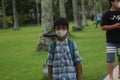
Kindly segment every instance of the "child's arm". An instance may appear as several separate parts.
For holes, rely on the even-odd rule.
[[[74,41],[74,53],[75,61],[74,59],[75,63],[74,61],[75,65],[77,74],[76,77],[77,75],[77,80],[82,80],[82,67],[80,63],[82,59],[81,58],[79,55],[78,49]]]
[[[82,68],[80,62],[77,62],[76,65],[77,76],[77,80],[82,80],[82,69],[81,71]]]
[[[48,80],[51,80],[52,74],[52,66],[49,65],[48,68]]]
[[[48,80],[52,80],[52,71],[53,65],[52,67],[53,63],[53,57],[52,50],[53,46],[52,48],[53,43],[50,43],[48,53],[48,59],[47,63],[48,67]]]

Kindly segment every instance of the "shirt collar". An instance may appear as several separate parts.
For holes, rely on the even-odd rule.
[[[61,42],[62,41],[57,40],[57,43],[62,44],[67,43],[68,42],[68,38],[65,39],[65,40]]]

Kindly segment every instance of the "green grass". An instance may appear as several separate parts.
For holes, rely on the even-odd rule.
[[[47,51],[36,51],[37,43],[39,41],[39,37],[41,32],[41,27],[39,26],[30,26],[28,27],[20,27],[22,28],[18,31],[14,31],[13,29],[1,30],[0,31],[0,80],[43,80],[43,72],[42,74],[43,65],[45,62],[47,55]],[[89,26],[87,26],[81,31],[74,32],[70,29],[71,34],[70,38],[73,39],[76,43],[79,49],[80,56],[82,57],[83,75],[83,80],[97,80],[106,72],[107,68],[106,69],[105,52],[105,32],[100,29],[100,27],[96,28],[95,29],[95,25],[90,22]],[[71,28],[73,25],[73,23],[69,23]]]
[[[83,58],[82,64],[83,68],[83,80],[96,80],[100,79],[103,74],[104,76],[104,72],[108,69],[106,69],[106,62],[105,55],[106,57],[105,50],[105,31],[103,31],[99,28],[101,27],[95,28],[95,25],[92,23],[90,23],[88,27],[87,25],[83,30],[84,31],[78,32],[73,32],[71,38],[73,38],[76,42],[79,49],[80,56]]]

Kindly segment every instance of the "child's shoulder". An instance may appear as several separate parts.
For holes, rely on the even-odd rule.
[[[68,44],[71,44],[73,47],[75,45],[75,41],[72,39],[68,39]]]
[[[68,41],[74,42],[74,40],[72,39],[68,39]]]

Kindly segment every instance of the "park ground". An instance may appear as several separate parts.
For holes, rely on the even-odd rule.
[[[47,57],[47,51],[36,51],[36,48],[38,43],[42,28],[39,26],[32,25],[30,26],[22,26],[19,31],[14,31],[12,28],[8,29],[1,29],[0,32],[0,80],[44,80],[43,75],[43,71],[42,73],[43,67],[43,63],[44,65]],[[78,47],[80,56],[82,57],[82,62],[81,62],[83,69],[83,76],[82,74],[83,80],[97,80],[101,78],[107,70],[105,58],[105,31],[102,31],[100,27],[95,28],[95,24],[91,22],[89,22],[89,25],[84,27],[85,28],[81,31],[72,31],[73,22],[71,22],[70,25],[70,34],[71,32],[70,38],[74,40],[76,43]]]

